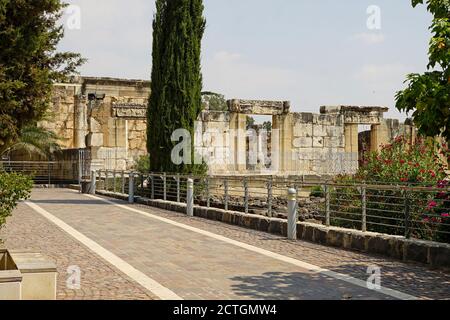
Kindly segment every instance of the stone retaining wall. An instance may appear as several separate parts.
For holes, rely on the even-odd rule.
[[[450,271],[450,245],[428,241],[407,239],[403,237],[334,227],[327,227],[316,224],[304,222],[297,222],[297,239],[344,249],[369,253],[382,255],[407,262],[416,262],[428,265],[433,268],[438,268]],[[265,217],[259,215],[247,214],[219,209],[194,206],[194,216],[211,220],[218,221],[247,228],[279,235],[287,236],[287,221],[283,219]],[[186,213],[186,205],[184,204],[160,200],[153,200],[136,197],[136,203],[182,213]],[[128,196],[104,191],[97,191],[98,194],[122,200],[128,201]]]

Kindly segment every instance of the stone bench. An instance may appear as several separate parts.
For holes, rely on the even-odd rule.
[[[41,254],[37,253],[18,251],[8,251],[5,249],[0,249],[0,300],[56,300],[56,295],[57,273],[56,265]]]

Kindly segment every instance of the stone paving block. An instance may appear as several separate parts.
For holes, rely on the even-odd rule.
[[[426,264],[428,261],[428,247],[426,244],[419,241],[410,241],[406,240],[405,242],[404,240],[404,259],[407,261],[411,261],[418,262]]]
[[[267,232],[269,231],[270,219],[268,218],[263,218],[259,220],[258,230],[263,232]]]
[[[344,235],[342,232],[332,229],[330,229],[327,235],[327,244],[331,246],[340,248],[344,247]]]
[[[351,240],[350,249],[356,250],[359,251],[366,251],[366,236],[362,234],[358,234],[354,233],[351,236]]]
[[[288,223],[286,221],[282,221],[281,226],[281,235],[284,237],[288,237]]]
[[[303,240],[310,241],[311,243],[314,239],[314,230],[315,228],[313,226],[307,225],[305,228]]]
[[[297,238],[298,240],[302,240],[304,236],[304,234],[305,226],[303,224],[299,223],[297,223]]]
[[[377,235],[377,236],[370,237],[368,240],[367,249],[369,252],[377,254],[383,254],[387,252],[388,252],[390,246],[389,239],[388,237],[385,237],[381,235]]]
[[[283,220],[279,219],[271,219],[269,224],[268,231],[269,233],[276,234],[281,234],[282,232],[282,226]]]
[[[401,260],[405,259],[404,258],[404,240],[399,238],[397,239],[390,239],[389,242],[389,248],[388,255],[393,258]]]
[[[222,213],[222,221],[229,224],[232,224],[232,214],[230,212],[226,212],[226,211]]]
[[[317,243],[322,244],[326,244],[329,230],[325,228],[316,228],[314,231],[314,242]]]
[[[441,267],[447,270],[450,270],[450,247],[445,248],[439,247],[430,247],[429,252],[429,261],[432,267],[439,268]]]
[[[350,231],[344,231],[343,234],[343,245],[342,247],[348,250],[351,250],[352,248],[352,232]]]
[[[208,209],[203,207],[194,207],[194,215],[201,218],[205,218],[207,217],[207,213]]]

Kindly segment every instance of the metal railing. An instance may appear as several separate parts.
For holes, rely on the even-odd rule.
[[[80,171],[78,161],[0,161],[0,170],[8,173],[13,172],[31,176],[35,184],[41,185],[46,184],[50,185],[55,184],[74,184],[80,182]]]
[[[437,185],[384,184],[341,182],[306,179],[300,176],[285,177],[267,176],[239,177],[218,176],[196,177],[161,173],[147,174],[132,173],[123,171],[101,171],[96,174],[96,184],[98,189],[113,192],[132,195],[150,199],[158,199],[187,204],[189,178],[193,180],[193,204],[201,206],[286,219],[290,217],[288,190],[295,190],[295,214],[298,220],[313,222],[325,225],[389,234],[450,243],[450,184],[444,181]]]

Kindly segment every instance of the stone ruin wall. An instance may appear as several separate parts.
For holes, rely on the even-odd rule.
[[[387,144],[398,135],[404,135],[413,142],[417,133],[414,127],[392,119],[384,119],[383,115],[389,109],[381,107],[327,106],[321,107],[320,114],[308,113],[290,113],[290,102],[272,101],[240,100],[228,100],[228,111],[222,111],[204,110],[200,117],[201,123],[196,130],[196,148],[209,162],[210,174],[223,175],[231,174],[235,175],[258,174],[293,175],[330,175],[355,173],[358,169],[360,157],[359,152],[360,135],[358,125],[368,125],[372,127],[368,134],[370,143],[369,150],[374,151],[379,150],[383,144]],[[246,123],[247,117],[253,115],[269,115],[273,117],[272,126],[279,134],[272,136],[272,157],[273,165],[271,169],[261,168],[254,170],[248,170],[245,154],[248,149],[247,142]]]
[[[415,136],[415,129],[396,120],[382,118],[388,108],[376,107],[353,107],[349,106],[321,107],[320,113],[295,113],[290,111],[290,103],[286,101],[235,100],[229,100],[225,111],[204,110],[199,117],[194,139],[196,151],[209,161],[209,173],[213,175],[235,175],[258,174],[293,175],[329,175],[355,172],[358,167],[359,140],[361,135],[358,131],[358,124],[371,125],[372,131],[364,133],[370,142],[370,150],[377,150],[381,144],[389,142],[399,134],[403,134],[413,140]],[[41,122],[45,127],[52,130],[64,139],[60,141],[65,149],[88,149],[91,155],[91,169],[127,170],[132,168],[138,158],[146,153],[146,109],[150,92],[150,83],[146,81],[83,77],[75,79],[71,83],[55,85],[51,108],[52,120]],[[272,168],[268,169],[261,165],[249,170],[247,155],[248,148],[246,124],[247,116],[260,115],[272,116],[272,127],[278,134],[271,133]],[[256,150],[259,156],[262,150]],[[236,136],[229,134],[239,132]]]
[[[127,170],[131,168],[139,157],[146,154],[146,111],[150,89],[150,83],[138,80],[127,80],[104,78],[92,78],[84,77],[75,79],[71,83],[55,84],[51,107],[51,120],[41,122],[43,126],[50,129],[63,138],[61,142],[64,149],[86,149],[90,151],[91,159],[91,169]]]

